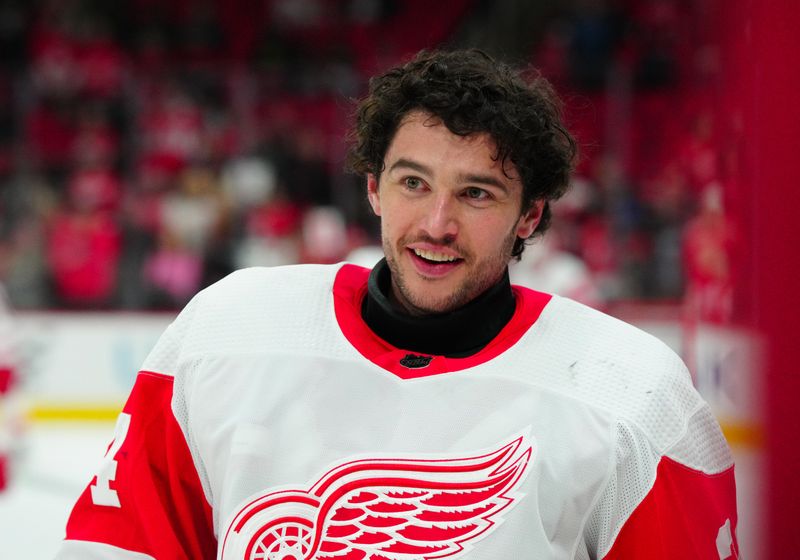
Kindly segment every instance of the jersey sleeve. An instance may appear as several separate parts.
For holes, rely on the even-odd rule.
[[[616,464],[603,495],[590,521],[599,543],[596,558],[614,560],[691,558],[698,560],[722,560],[739,558],[736,536],[737,520],[734,468],[728,447],[716,421],[705,403],[688,418],[686,431],[678,441],[663,453],[655,448],[652,440],[634,426],[619,426]]]
[[[178,367],[180,352],[180,333],[188,319],[180,317],[167,330],[145,363],[145,367],[156,365],[161,371],[140,371],[116,425],[114,438],[89,484],[78,499],[67,522],[66,537],[56,558],[60,560],[89,559],[119,560],[155,558],[159,560],[192,558],[193,559],[216,558],[216,540],[213,529],[212,512],[184,432],[173,411],[175,385],[174,368]]]
[[[659,466],[655,485],[652,490],[625,522],[610,551],[603,558],[607,560],[622,560],[649,557],[656,560],[672,558],[695,558],[699,560],[725,560],[738,558],[738,545],[736,538],[735,486],[733,468],[715,475],[709,475],[693,470],[665,457]]]

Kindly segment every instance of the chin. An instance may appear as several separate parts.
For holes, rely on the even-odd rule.
[[[406,294],[406,300],[413,308],[408,310],[413,314],[439,314],[449,312],[463,305],[453,298],[453,294],[449,293],[439,298],[431,297],[431,293],[426,293],[419,297],[407,297],[410,294]]]
[[[421,315],[430,314],[439,314],[446,313],[452,310],[446,305],[426,304],[421,305],[415,306],[415,314]]]

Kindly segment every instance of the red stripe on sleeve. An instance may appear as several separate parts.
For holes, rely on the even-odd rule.
[[[121,445],[113,442],[109,450],[118,449],[112,458],[117,463],[111,481],[106,478],[105,487],[118,497],[119,505],[99,505],[93,501],[92,486],[103,486],[102,476],[96,476],[78,499],[67,524],[67,539],[103,543],[152,556],[161,560],[174,558],[211,559],[216,557],[216,540],[213,533],[211,508],[206,499],[185,438],[172,412],[173,379],[168,376],[141,371],[122,413],[130,415],[130,423]]]
[[[699,560],[724,560],[738,558],[738,546],[735,533],[737,522],[734,471],[733,467],[715,475],[709,475],[687,467],[665,456],[658,465],[655,485],[625,523],[611,549],[603,560],[628,560],[635,559],[662,560],[680,558]]]

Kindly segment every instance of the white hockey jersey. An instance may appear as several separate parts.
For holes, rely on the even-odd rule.
[[[360,305],[367,288],[368,270],[348,264],[331,266],[310,265],[242,270],[198,294],[162,336],[140,372],[103,463],[72,512],[59,559],[382,560],[452,559],[456,560],[737,558],[735,493],[732,459],[717,423],[695,390],[681,361],[659,341],[633,327],[569,300],[514,286],[516,309],[512,319],[489,345],[467,358],[419,355],[392,346],[374,335],[360,317]]]

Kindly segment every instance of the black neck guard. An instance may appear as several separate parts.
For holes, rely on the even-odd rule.
[[[465,357],[476,353],[489,343],[511,319],[515,310],[515,301],[507,271],[498,283],[466,305],[452,312],[417,317],[409,315],[390,302],[391,272],[384,258],[373,269],[369,276],[367,294],[362,303],[361,316],[373,332],[394,346],[414,352],[452,357]]]

